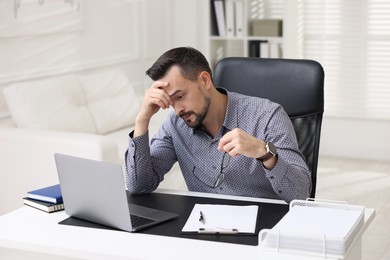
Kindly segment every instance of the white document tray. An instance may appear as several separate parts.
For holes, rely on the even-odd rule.
[[[290,203],[289,212],[271,229],[264,229],[259,232],[259,245],[261,249],[292,252],[307,254],[321,255],[325,257],[334,257],[343,258],[353,241],[356,235],[360,230],[364,222],[364,207],[362,206],[343,204],[333,202],[295,200]]]

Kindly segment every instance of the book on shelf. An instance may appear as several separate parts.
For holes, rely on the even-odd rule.
[[[249,51],[248,56],[251,57],[264,57],[261,55],[268,55],[268,41],[264,40],[252,40],[248,42],[249,47]],[[263,51],[264,53],[262,54],[261,52]],[[262,46],[263,44],[263,48]]]
[[[235,35],[235,20],[234,11],[234,2],[231,0],[226,0],[225,4],[226,14],[226,23],[227,37],[234,37]]]
[[[225,10],[225,5],[224,0],[214,0],[215,15],[216,17],[218,31],[218,35],[224,37],[226,36],[226,29]]]
[[[64,205],[62,202],[57,204],[55,204],[48,202],[37,200],[31,199],[27,197],[26,196],[23,200],[24,204],[37,209],[50,213],[59,211],[64,210]]]
[[[244,10],[243,6],[243,2],[240,0],[241,1],[236,1],[234,2],[235,12],[235,36],[240,37],[241,37],[244,35],[243,30],[244,26],[243,11]]]
[[[216,12],[215,7],[214,0],[211,0],[210,3],[210,25],[211,35],[215,36],[219,36],[217,23]]]
[[[27,197],[31,199],[40,200],[40,201],[49,202],[54,204],[58,204],[63,202],[62,194],[61,191],[60,186],[61,185],[58,184],[51,186],[31,191],[27,192]]]

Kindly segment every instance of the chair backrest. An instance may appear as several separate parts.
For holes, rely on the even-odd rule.
[[[322,67],[318,62],[310,60],[278,59],[269,59],[238,57],[230,57],[223,59],[217,63],[214,72],[214,82],[217,87],[222,87],[230,91],[252,96],[256,96],[266,98],[283,106],[290,118],[294,127],[297,137],[299,147],[305,158],[308,167],[311,172],[312,182],[312,186],[311,197],[314,199],[316,188],[318,159],[322,119],[324,108],[324,71]]]

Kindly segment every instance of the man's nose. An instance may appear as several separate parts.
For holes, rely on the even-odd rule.
[[[184,112],[184,111],[183,107],[176,103],[175,102],[172,106],[174,109],[177,116],[178,116]]]

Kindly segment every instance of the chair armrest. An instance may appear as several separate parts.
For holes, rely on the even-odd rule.
[[[58,183],[58,179],[54,159],[54,153],[61,153],[109,162],[120,163],[118,156],[118,149],[116,143],[109,138],[101,135],[82,133],[77,133],[37,129],[17,128],[6,127],[0,129],[0,163],[1,167],[0,182],[0,215],[10,210],[12,210],[22,205],[22,197],[26,196],[26,192],[30,190]]]

